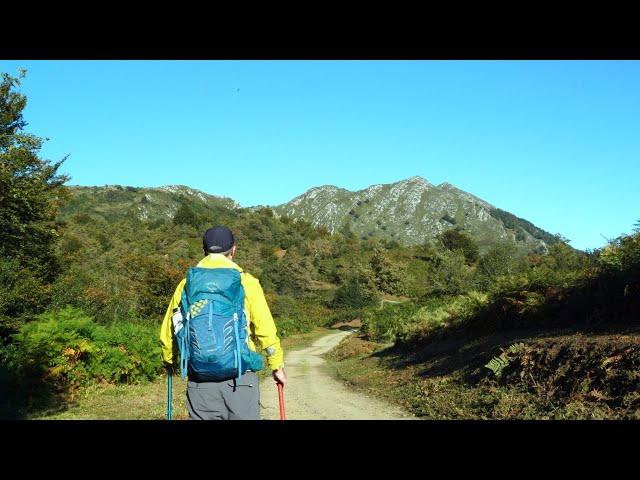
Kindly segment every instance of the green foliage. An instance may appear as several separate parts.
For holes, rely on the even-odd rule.
[[[459,324],[472,317],[488,302],[488,296],[480,292],[472,291],[465,294],[451,297],[432,297],[425,301],[417,303],[410,302],[397,304],[383,304],[383,308],[367,311],[363,317],[363,331],[373,340],[386,342],[395,341],[402,346],[420,342],[423,337],[444,328]]]
[[[362,331],[368,338],[384,342],[392,342],[412,328],[416,322],[414,316],[416,312],[417,308],[414,304],[383,304],[383,307],[379,309],[371,309],[366,311],[362,319]]]
[[[487,368],[491,370],[497,378],[501,377],[504,369],[510,364],[523,349],[525,345],[523,343],[520,343],[509,346],[507,349],[503,349],[502,353],[498,356],[494,356],[485,366]]]
[[[53,163],[37,157],[43,142],[41,138],[22,132],[26,124],[23,118],[23,110],[26,105],[26,97],[15,90],[26,73],[22,70],[18,78],[3,73],[0,83],[0,257],[1,261],[0,294],[3,298],[0,308],[0,336],[14,330],[24,317],[42,310],[47,301],[47,292],[50,283],[58,273],[58,264],[54,249],[59,233],[59,225],[55,222],[59,206],[67,194],[64,184],[68,177],[56,173],[64,160]]]
[[[197,228],[201,222],[198,216],[190,206],[186,203],[181,203],[176,212],[173,218],[173,223],[176,225],[188,225]]]
[[[521,270],[524,263],[522,258],[518,254],[516,247],[513,244],[505,242],[491,246],[487,252],[481,256],[478,263],[476,272],[479,278],[480,285],[485,289],[489,288],[492,283],[496,282],[499,277],[514,275]]]
[[[370,265],[373,272],[376,286],[379,291],[393,295],[403,295],[406,291],[405,278],[406,274],[397,263],[397,259],[393,258],[396,253],[392,250],[387,250],[380,246],[376,246],[373,251],[373,255],[370,262]]]
[[[537,227],[530,222],[514,215],[506,211],[497,208],[492,210],[491,208],[490,215],[499,220],[501,220],[505,227],[506,228],[514,230],[518,232],[522,230],[527,232],[535,238],[541,240],[550,245],[558,242],[558,238],[556,236]],[[522,238],[522,233],[519,238]]]
[[[346,274],[342,284],[336,291],[332,303],[333,307],[346,307],[359,308],[373,305],[377,303],[378,297],[375,281],[375,276],[372,270],[367,266],[359,264],[355,264]]]
[[[299,297],[310,291],[312,279],[311,273],[313,270],[312,262],[308,255],[304,255],[296,248],[291,248],[285,252],[281,260],[267,259],[265,267],[263,270],[263,278],[274,286],[276,291],[280,294],[286,294]]]
[[[316,326],[325,326],[328,322],[327,318],[331,315],[331,310],[320,302],[312,298],[294,298],[290,296],[273,294],[269,294],[267,298],[278,331],[278,335],[282,338],[298,333],[305,333],[309,332]]]
[[[135,383],[153,379],[162,368],[157,337],[157,327],[147,327],[131,324],[115,324],[109,327],[98,325],[80,310],[70,307],[42,314],[33,321],[22,326],[10,346],[5,348],[4,359],[22,388],[26,390],[49,388],[64,390],[99,381],[114,383]]]
[[[461,251],[465,258],[467,264],[471,264],[477,261],[479,253],[479,248],[476,242],[468,234],[461,231],[459,228],[447,230],[438,236],[438,239],[447,250],[454,251]]]
[[[354,239],[356,236],[352,229],[352,222],[350,217],[346,217],[342,225],[338,231],[338,232],[346,238],[350,239]]]
[[[468,291],[474,288],[474,271],[466,264],[466,259],[462,251],[458,250],[451,251],[445,250],[443,251],[438,251],[429,260],[426,280],[428,291],[430,295],[457,295]]]

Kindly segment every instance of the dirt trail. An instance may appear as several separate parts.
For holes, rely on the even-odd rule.
[[[328,375],[324,359],[320,356],[329,351],[352,333],[345,331],[340,331],[325,336],[314,342],[311,347],[285,353],[285,368],[289,381],[284,393],[287,419],[311,420],[386,419],[410,419],[415,418],[397,407],[354,391]],[[277,391],[273,379],[269,377],[261,382],[261,415],[263,419],[279,420],[279,408]]]

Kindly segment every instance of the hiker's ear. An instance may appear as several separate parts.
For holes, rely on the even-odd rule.
[[[236,245],[234,245],[231,250],[231,256],[235,256],[236,252],[236,247],[237,249]]]

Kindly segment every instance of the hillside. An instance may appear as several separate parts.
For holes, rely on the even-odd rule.
[[[10,400],[0,407],[0,416],[19,416],[62,408],[84,389],[97,384],[122,385],[154,381],[162,373],[156,335],[170,295],[187,268],[202,258],[201,234],[209,226],[219,223],[231,226],[240,245],[235,261],[261,280],[281,338],[335,324],[363,325],[360,335],[338,349],[334,370],[350,383],[355,379],[372,394],[383,377],[398,385],[396,401],[421,418],[587,418],[594,412],[604,418],[637,418],[638,405],[632,386],[637,379],[636,346],[616,343],[637,316],[637,234],[592,256],[576,251],[561,241],[548,245],[546,254],[520,255],[497,244],[473,259],[443,245],[405,246],[379,240],[375,235],[358,238],[278,215],[268,208],[242,208],[232,200],[180,186],[154,188],[106,187],[72,187],[57,219],[59,237],[54,251],[61,270],[49,287],[46,307],[24,317],[12,344],[1,349],[0,388]],[[505,370],[504,386],[486,366],[505,348],[525,343],[512,365],[525,362],[528,354],[549,357],[557,345],[544,339],[564,334],[569,355],[585,359],[570,377],[571,385],[584,385],[594,362],[607,366],[599,383],[588,392],[590,400],[573,413],[576,388],[560,389],[559,379],[540,369],[532,374],[551,379],[547,389],[559,392],[546,403],[535,399],[548,391],[519,382],[520,371]],[[575,325],[572,321],[601,323],[606,343],[594,350],[581,339],[593,337],[590,329]],[[616,382],[607,380],[608,363],[624,354],[633,360],[616,366]],[[499,213],[510,227],[535,229],[533,225],[506,212]],[[510,398],[513,393],[520,403],[504,413],[494,396]],[[604,319],[615,315],[623,317],[623,328],[609,328]],[[469,195],[468,204],[485,212],[492,207]],[[428,391],[440,388],[441,396],[415,394],[415,385]],[[619,383],[625,394],[617,397],[613,390]],[[431,188],[455,191],[448,185]],[[554,410],[559,401],[569,406]],[[591,348],[593,356],[583,355]]]
[[[620,237],[588,259],[564,246],[553,245],[549,254],[532,260],[532,268],[493,277],[492,286],[483,293],[472,291],[453,297],[430,296],[426,301],[398,305],[390,304],[363,314],[361,334],[345,341],[332,355],[332,367],[338,375],[357,389],[395,402],[421,418],[440,419],[640,419],[640,234],[640,228],[636,233]]]
[[[155,188],[143,188],[115,185],[82,187],[76,186],[69,187],[73,193],[71,199],[61,208],[61,215],[64,219],[71,214],[81,212],[87,215],[102,218],[109,221],[115,221],[126,215],[145,221],[153,221],[161,219],[172,219],[181,205],[187,203],[193,208],[200,211],[221,208],[233,210],[240,207],[238,203],[231,199],[207,194],[201,191],[180,185],[172,185]]]
[[[501,241],[508,241],[527,251],[545,252],[548,244],[557,242],[555,237],[527,221],[496,208],[487,202],[448,183],[434,185],[421,177],[415,176],[395,183],[373,185],[365,189],[354,192],[333,186],[314,187],[303,194],[284,204],[273,207],[278,214],[308,221],[313,225],[326,227],[331,233],[349,228],[361,238],[378,237],[397,241],[406,245],[420,245],[448,229],[459,228],[469,233],[482,248]]]
[[[188,267],[195,265],[202,257],[201,240],[203,231],[216,224],[228,225],[234,232],[238,246],[237,262],[260,279],[274,305],[275,314],[298,315],[297,305],[281,306],[278,295],[304,296],[316,282],[331,282],[334,276],[332,265],[344,249],[339,236],[332,237],[325,231],[300,222],[276,218],[269,209],[255,210],[241,208],[237,202],[227,198],[211,195],[183,186],[167,186],[156,188],[141,188],[115,185],[99,187],[69,187],[70,197],[60,209],[58,220],[61,227],[57,251],[62,267],[59,290],[53,292],[63,307],[67,302],[85,309],[102,321],[120,318],[161,318],[168,298]],[[312,262],[311,250],[324,250],[323,254],[315,253],[315,266]],[[324,288],[319,295],[332,293]]]

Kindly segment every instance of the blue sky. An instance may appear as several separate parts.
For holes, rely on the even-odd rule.
[[[16,73],[19,66],[29,70],[20,90],[28,96],[27,131],[48,138],[41,155],[54,161],[70,154],[62,170],[72,177],[70,184],[151,186],[182,184],[235,199],[244,206],[283,203],[316,185],[331,184],[354,190],[418,175],[435,184],[449,182],[553,233],[562,233],[581,249],[601,247],[606,240],[631,231],[640,214],[640,61],[37,61],[0,61],[0,71]]]

